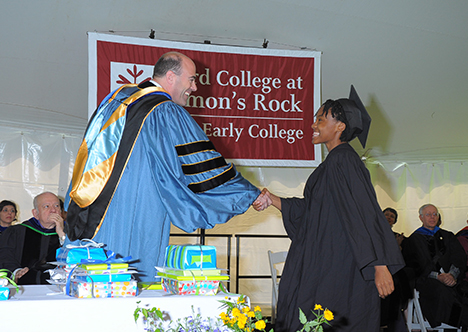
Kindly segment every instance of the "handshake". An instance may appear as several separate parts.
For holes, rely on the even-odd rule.
[[[279,209],[280,211],[281,209],[281,202],[280,198],[272,194],[267,190],[269,189],[264,188],[260,194],[252,204],[252,205],[256,211],[262,211],[271,205],[273,205]]]

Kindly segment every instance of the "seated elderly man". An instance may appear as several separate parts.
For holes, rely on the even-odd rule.
[[[439,212],[433,204],[425,204],[419,210],[419,217],[422,222],[422,227],[418,228],[405,242],[403,249],[403,254],[408,268],[413,269],[416,277],[415,286],[420,293],[420,301],[423,313],[432,327],[445,323],[454,326],[460,326],[460,320],[463,319],[462,312],[461,295],[457,292],[456,287],[463,277],[466,265],[467,257],[462,247],[453,233],[442,229],[437,226],[439,219]],[[463,313],[467,312],[465,307]]]
[[[0,268],[4,268],[14,272],[15,277],[18,283],[23,285],[28,284],[47,284],[46,279],[50,276],[43,271],[54,267],[46,262],[55,261],[56,249],[60,247],[65,238],[64,228],[59,199],[55,194],[48,192],[44,192],[35,197],[33,202],[34,208],[32,211],[33,217],[21,224],[9,227],[3,232],[0,238]]]

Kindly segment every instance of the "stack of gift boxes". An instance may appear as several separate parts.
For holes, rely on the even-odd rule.
[[[57,252],[57,268],[51,271],[51,283],[62,285],[64,292],[68,295],[79,298],[94,298],[123,297],[136,296],[138,292],[137,282],[131,275],[137,271],[130,267],[127,261],[120,259],[115,259],[112,252],[106,252],[101,248],[88,248],[60,248]]]
[[[13,283],[16,287],[16,285],[8,276],[8,272],[10,271],[3,269],[1,269],[0,272],[0,301],[3,300],[7,300],[9,299],[10,289],[11,288],[7,287],[9,283],[9,281]]]
[[[182,295],[216,295],[222,281],[229,281],[229,276],[221,273],[223,271],[217,268],[216,259],[216,249],[214,246],[196,245],[170,245],[166,248],[165,263],[165,267],[156,267],[157,271],[157,276],[161,277],[163,289],[168,293]]]

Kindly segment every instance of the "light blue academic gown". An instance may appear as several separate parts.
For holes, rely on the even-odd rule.
[[[258,189],[245,179],[236,170],[234,179],[202,193],[194,193],[188,188],[188,184],[205,180],[225,171],[235,165],[229,164],[223,167],[199,174],[185,176],[181,165],[199,162],[220,156],[218,152],[211,150],[180,157],[177,153],[175,146],[193,142],[209,140],[204,132],[184,108],[170,101],[157,106],[154,111],[150,113],[143,126],[101,226],[93,240],[106,244],[106,248],[125,257],[130,255],[139,261],[133,265],[141,272],[139,276],[142,281],[155,281],[155,266],[163,266],[165,249],[168,244],[171,223],[188,233],[193,232],[199,228],[209,229],[220,223],[225,223],[234,216],[245,212],[260,193]]]

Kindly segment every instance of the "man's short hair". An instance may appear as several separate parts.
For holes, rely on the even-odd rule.
[[[437,210],[437,214],[438,212],[439,214],[438,209],[435,205],[431,204],[426,204],[422,205],[419,209],[419,215],[422,216],[423,214],[423,210],[428,207],[431,206],[432,206]]]
[[[161,77],[165,76],[168,71],[172,71],[177,75],[181,75],[182,69],[182,57],[180,53],[174,52],[168,52],[161,56],[158,60],[154,67],[153,74],[153,78]]]

